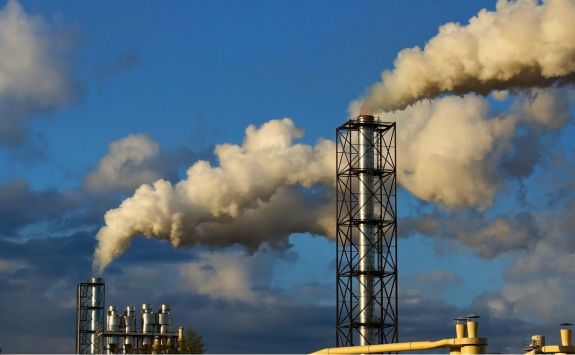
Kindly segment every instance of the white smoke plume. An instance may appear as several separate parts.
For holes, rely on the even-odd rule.
[[[361,112],[370,114],[375,112],[402,109],[422,98],[431,98],[446,92],[461,94],[473,92],[485,95],[494,90],[516,89],[549,86],[555,82],[573,82],[575,69],[575,2],[568,0],[548,0],[540,4],[535,0],[523,0],[513,1],[499,0],[495,11],[482,10],[465,26],[455,23],[449,23],[440,27],[439,33],[426,44],[423,50],[417,47],[402,50],[397,57],[392,71],[384,71],[380,82],[373,85],[364,101],[353,105],[361,105]]]
[[[515,97],[510,110],[500,113],[490,112],[488,99],[478,95],[447,96],[433,100],[420,101],[400,111],[384,112],[380,116],[383,121],[397,122],[397,138],[398,182],[407,190],[420,199],[452,210],[466,208],[485,210],[490,207],[497,190],[508,179],[528,176],[540,159],[540,137],[565,126],[571,116],[570,110],[573,102],[572,91],[565,89],[548,88],[529,91]],[[517,137],[520,131],[534,132],[526,136]]]
[[[101,271],[128,247],[132,238],[139,235],[165,239],[175,246],[199,244],[217,246],[238,243],[254,249],[265,241],[271,245],[285,243],[286,236],[295,232],[307,232],[332,236],[335,230],[329,200],[333,198],[335,163],[334,155],[335,147],[334,142],[322,139],[314,146],[293,142],[304,134],[288,118],[280,120],[271,120],[260,127],[248,126],[243,145],[223,144],[216,146],[215,151],[220,166],[212,166],[208,161],[199,161],[188,169],[186,179],[175,184],[161,179],[150,185],[144,184],[136,190],[133,196],[125,200],[118,208],[108,211],[105,216],[106,225],[97,233],[98,246],[95,253],[94,268]]]
[[[220,166],[212,167],[208,161],[199,161],[189,168],[186,179],[175,184],[162,180],[143,185],[117,209],[110,210],[105,217],[106,224],[98,233],[98,246],[93,267],[101,270],[128,247],[132,238],[139,235],[166,239],[175,246],[190,246],[196,244],[221,247],[237,243],[254,250],[263,243],[282,245],[292,233],[305,232],[332,237],[335,231],[334,202],[335,142],[321,139],[315,147],[294,143],[302,134],[289,119],[271,121],[258,128],[250,125],[242,145],[219,144],[215,150]],[[489,115],[487,99],[479,96],[448,97],[416,104],[402,111],[384,113],[381,119],[398,122],[398,181],[407,190],[421,199],[450,209],[471,208],[482,210],[489,208],[494,195],[505,176],[501,176],[497,168],[504,162],[508,152],[515,144],[513,138],[522,125],[534,125],[547,130],[564,124],[565,112],[556,109],[554,117],[543,118],[537,115],[539,106],[551,105],[568,111],[570,105],[554,105],[555,99],[564,95],[539,89],[530,99],[522,97],[513,112],[502,115]],[[114,157],[107,166],[125,165],[126,157],[136,158],[111,146],[109,157]],[[509,167],[509,171],[530,171],[536,161],[526,160]],[[508,245],[494,240],[492,249],[481,251],[482,255],[495,254]],[[485,241],[496,233],[493,229],[482,234]],[[135,168],[130,164],[130,176],[141,176]],[[115,182],[120,175],[115,174],[122,169],[112,169]],[[125,141],[116,142],[123,148]]]
[[[386,121],[395,121],[397,125],[397,142],[398,180],[402,186],[420,199],[438,204],[454,209],[468,207],[483,209],[489,207],[497,187],[496,165],[501,156],[500,152],[515,131],[518,120],[513,116],[489,117],[488,112],[488,103],[484,98],[477,96],[447,97],[432,101],[420,102],[409,107],[403,111],[396,111],[383,114],[382,119]]]

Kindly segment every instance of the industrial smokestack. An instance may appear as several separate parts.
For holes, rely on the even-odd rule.
[[[132,333],[136,332],[136,322],[135,311],[134,307],[127,306],[123,317],[124,329],[125,333]],[[132,336],[126,336],[124,340],[124,346],[126,354],[132,353],[135,343],[135,338]]]
[[[362,325],[360,328],[360,345],[365,345],[374,344],[373,339],[372,328],[365,325],[374,323],[373,314],[373,279],[370,274],[374,269],[374,227],[371,222],[374,218],[374,200],[373,196],[374,190],[373,178],[374,158],[374,116],[368,115],[362,115],[357,118],[359,129],[359,227],[359,266],[360,274],[359,283],[359,302],[360,322]]]
[[[105,330],[104,325],[105,289],[105,284],[103,279],[99,277],[92,277],[86,282],[78,284],[77,289],[77,322],[76,345],[76,353],[81,354],[99,354],[102,350],[101,337],[99,337],[99,333]]]
[[[89,286],[91,294],[90,301],[90,317],[91,321],[90,326],[90,354],[99,354],[101,346],[98,332],[104,331],[104,325],[103,310],[105,306],[104,302],[104,280],[99,277],[92,277],[89,281]]]
[[[120,316],[116,307],[114,306],[109,306],[107,313],[107,320],[106,327],[108,332],[119,332],[120,328]],[[119,345],[119,337],[115,336],[107,337],[107,350],[108,354],[113,354],[117,353]]]
[[[346,122],[337,129],[337,248],[336,266],[337,270],[337,346],[367,345],[398,342],[397,323],[397,281],[396,178],[395,153],[395,123],[383,122],[370,115],[361,115]]]

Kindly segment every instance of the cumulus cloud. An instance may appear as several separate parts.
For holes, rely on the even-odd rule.
[[[70,103],[73,98],[78,95],[78,88],[71,78],[64,57],[61,34],[56,33],[41,17],[27,15],[17,1],[12,0],[7,2],[5,7],[0,12],[0,144],[7,146],[17,146],[23,144],[27,137],[27,129],[34,118],[49,114],[53,111]]]
[[[424,50],[417,47],[402,50],[397,56],[393,70],[382,72],[381,82],[374,84],[361,104],[362,113],[402,109],[422,98],[431,98],[446,92],[461,94],[472,92],[487,95],[490,91],[511,89],[548,86],[558,82],[571,82],[575,71],[575,23],[571,20],[575,15],[575,4],[569,1],[548,0],[541,4],[535,0],[510,1],[499,0],[496,11],[482,10],[465,26],[455,23],[448,23],[439,27],[439,33],[426,44]]]
[[[138,187],[146,183],[152,183],[160,179],[173,180],[177,179],[179,166],[187,166],[200,157],[207,155],[201,152],[194,152],[186,148],[182,148],[169,151],[162,151],[159,144],[146,134],[132,134],[112,142],[108,146],[108,152],[99,162],[97,166],[87,174],[84,184],[86,190],[92,194],[103,195],[110,193],[131,193]]]
[[[86,178],[86,188],[91,191],[126,190],[134,189],[144,183],[156,181],[162,177],[159,173],[145,165],[159,155],[159,144],[151,139],[148,135],[142,134],[131,134],[126,137],[108,144],[108,154],[101,159],[96,169],[88,174]]]
[[[335,229],[332,220],[326,216],[326,207],[313,202],[302,195],[306,190],[327,202],[333,192],[322,190],[321,186],[333,188],[335,165],[333,157],[334,142],[322,139],[314,146],[292,142],[304,134],[288,119],[269,121],[260,127],[248,126],[243,145],[223,144],[216,146],[215,151],[220,166],[213,167],[208,161],[198,161],[188,169],[186,179],[174,184],[161,179],[150,185],[144,184],[118,208],[108,211],[105,216],[106,224],[97,234],[98,247],[95,253],[94,266],[101,270],[129,246],[132,237],[142,235],[169,240],[175,246],[199,244],[220,246],[224,244],[238,243],[251,247],[264,243],[277,244],[291,233],[304,232],[332,235]]]

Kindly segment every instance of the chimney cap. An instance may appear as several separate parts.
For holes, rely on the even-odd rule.
[[[358,121],[365,122],[373,122],[375,119],[373,115],[369,115],[365,114],[364,115],[360,115],[357,117]]]

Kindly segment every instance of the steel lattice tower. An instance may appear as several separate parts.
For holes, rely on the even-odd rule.
[[[102,352],[103,346],[101,343],[101,334],[104,330],[105,284],[103,278],[93,277],[86,282],[77,285],[77,306],[76,329],[76,354],[98,354]]]
[[[369,115],[363,115],[348,121],[337,129],[337,276],[337,293],[336,338],[337,346],[346,346],[398,342],[397,254],[396,181],[396,123],[384,123]]]

